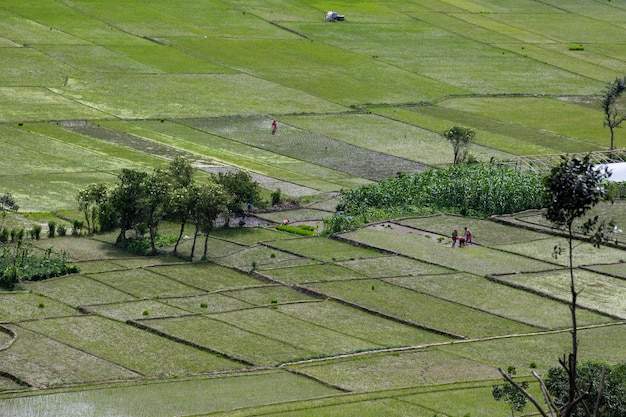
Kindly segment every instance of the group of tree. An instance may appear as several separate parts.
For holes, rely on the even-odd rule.
[[[165,169],[157,168],[151,173],[124,168],[118,176],[116,185],[110,187],[102,183],[91,184],[78,192],[77,197],[78,207],[84,215],[88,232],[107,231],[119,228],[117,243],[121,247],[143,251],[145,242],[148,241],[148,253],[157,254],[157,240],[159,225],[162,220],[166,219],[180,223],[180,231],[174,247],[174,254],[178,255],[178,248],[187,225],[194,225],[193,242],[189,257],[193,260],[197,237],[203,233],[205,237],[203,257],[207,255],[208,236],[215,226],[218,218],[222,217],[227,225],[230,215],[243,211],[242,204],[262,205],[259,186],[246,171],[227,172],[209,176],[201,181],[194,180],[194,170],[190,163],[181,157],[176,157]]]

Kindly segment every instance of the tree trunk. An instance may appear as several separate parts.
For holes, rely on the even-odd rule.
[[[173,251],[173,252],[176,256],[178,246],[182,238],[184,231],[186,223],[185,221],[182,221],[181,224],[180,232],[174,248]]]
[[[193,261],[193,258],[195,250],[196,242],[199,231],[199,226],[196,224],[193,241],[192,247],[191,249],[190,260]]]

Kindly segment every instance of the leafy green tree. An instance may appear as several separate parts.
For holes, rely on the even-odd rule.
[[[178,253],[178,247],[183,235],[186,226],[191,219],[192,219],[197,201],[197,188],[193,183],[185,187],[174,187],[171,192],[169,206],[169,215],[180,223],[180,231],[174,247],[173,252],[176,256]]]
[[[508,404],[511,410],[511,416],[514,417],[516,411],[520,412],[523,411],[527,403],[527,399],[523,393],[508,383],[496,386],[493,386],[492,391],[493,398],[497,401],[501,400]],[[525,380],[519,384],[522,388],[527,389],[529,385]]]
[[[501,374],[533,403],[542,416],[547,416],[571,417],[578,404],[591,397],[595,403],[599,403],[602,395],[603,380],[601,378],[597,390],[579,385],[577,376],[578,356],[577,316],[576,316],[578,292],[575,283],[573,258],[575,237],[574,223],[586,216],[591,209],[603,199],[605,193],[604,182],[610,176],[610,172],[595,167],[588,154],[583,159],[563,157],[561,163],[553,168],[544,180],[545,190],[544,198],[545,216],[556,229],[565,229],[568,246],[570,286],[571,301],[569,305],[572,325],[571,336],[571,352],[559,358],[559,363],[567,376],[567,400],[558,405],[549,395],[542,380],[533,372],[540,383],[547,403],[547,411],[524,389],[516,383],[500,368]],[[597,247],[606,241],[614,225],[599,221],[597,216],[585,221],[580,227],[580,232],[586,235],[592,235],[592,241]],[[599,417],[599,411],[597,407],[591,410],[585,410],[585,416]],[[554,257],[562,254],[562,249],[557,245],[554,249]]]
[[[453,164],[456,165],[464,162],[467,156],[467,149],[473,141],[475,137],[475,132],[471,129],[459,126],[454,126],[443,133],[444,138],[450,142],[453,148],[454,159]]]
[[[613,366],[598,362],[584,362],[578,367],[577,378],[577,386],[584,387],[588,391],[598,391],[603,380],[602,395],[598,404],[599,415],[603,417],[623,417],[626,409],[626,362]],[[562,367],[551,367],[545,380],[545,384],[557,407],[561,407],[568,402],[569,395],[569,384],[568,375]],[[577,405],[572,411],[571,417],[584,417],[596,407],[596,397],[588,396]]]
[[[243,211],[243,205],[250,203],[254,205],[259,205],[260,202],[261,204],[259,184],[252,180],[251,175],[246,171],[220,173],[215,177],[215,181],[222,186],[227,192],[233,196],[228,205],[228,210],[232,213],[239,213]]]
[[[77,200],[79,210],[83,212],[87,226],[88,233],[96,232],[97,228],[99,206],[106,201],[108,194],[108,187],[103,183],[95,183],[87,186],[79,191],[76,198]]]
[[[624,120],[626,120],[626,104],[621,99],[622,95],[626,89],[626,77],[621,78],[617,77],[614,81],[608,83],[605,89],[602,102],[602,108],[604,112],[604,125],[610,129],[610,150],[615,149],[614,144],[614,137],[615,129],[619,127]]]
[[[170,175],[170,182],[176,186],[183,187],[187,187],[192,183],[193,179],[193,175],[194,169],[192,165],[184,158],[179,156],[172,160],[168,166],[167,171]]]
[[[0,223],[0,230],[2,230],[7,213],[7,211],[18,211],[19,207],[10,193],[6,193],[0,196],[0,212],[2,219]]]
[[[195,195],[195,200],[193,216],[196,226],[190,257],[193,260],[197,236],[202,232],[205,234],[203,260],[207,255],[208,238],[210,233],[213,229],[216,221],[220,214],[227,212],[231,197],[224,187],[216,183],[201,183],[196,186]]]
[[[167,214],[172,218],[180,222],[180,231],[173,250],[174,255],[178,255],[178,247],[183,235],[186,226],[193,213],[194,207],[196,203],[196,190],[193,183],[193,174],[194,170],[191,164],[185,159],[181,157],[176,157],[168,166],[167,170],[170,175],[171,188]]]
[[[157,169],[152,174],[145,177],[141,189],[142,196],[140,202],[142,212],[139,220],[148,231],[149,235],[151,252],[153,255],[157,253],[155,242],[160,222],[167,211],[169,206],[171,186],[169,179],[170,177],[166,171]]]
[[[119,220],[120,232],[116,242],[123,247],[127,247],[127,239],[126,232],[134,229],[141,233],[141,229],[144,219],[144,212],[141,203],[145,194],[145,184],[148,174],[140,171],[128,169],[123,169],[118,178],[118,184],[111,192],[110,199],[110,203]]]

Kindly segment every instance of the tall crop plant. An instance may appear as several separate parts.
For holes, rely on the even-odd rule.
[[[518,171],[508,166],[495,164],[467,164],[454,166],[441,170],[433,170],[411,175],[402,175],[384,180],[377,184],[370,184],[344,192],[339,208],[346,214],[356,216],[371,210],[386,210],[396,212],[402,210],[409,214],[426,208],[484,216],[511,213],[529,209],[541,208],[542,203],[543,185],[541,177],[534,173]]]

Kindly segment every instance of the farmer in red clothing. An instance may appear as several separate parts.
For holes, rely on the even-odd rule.
[[[273,135],[276,133],[277,129],[277,124],[276,120],[273,120],[271,126],[271,131]]]

